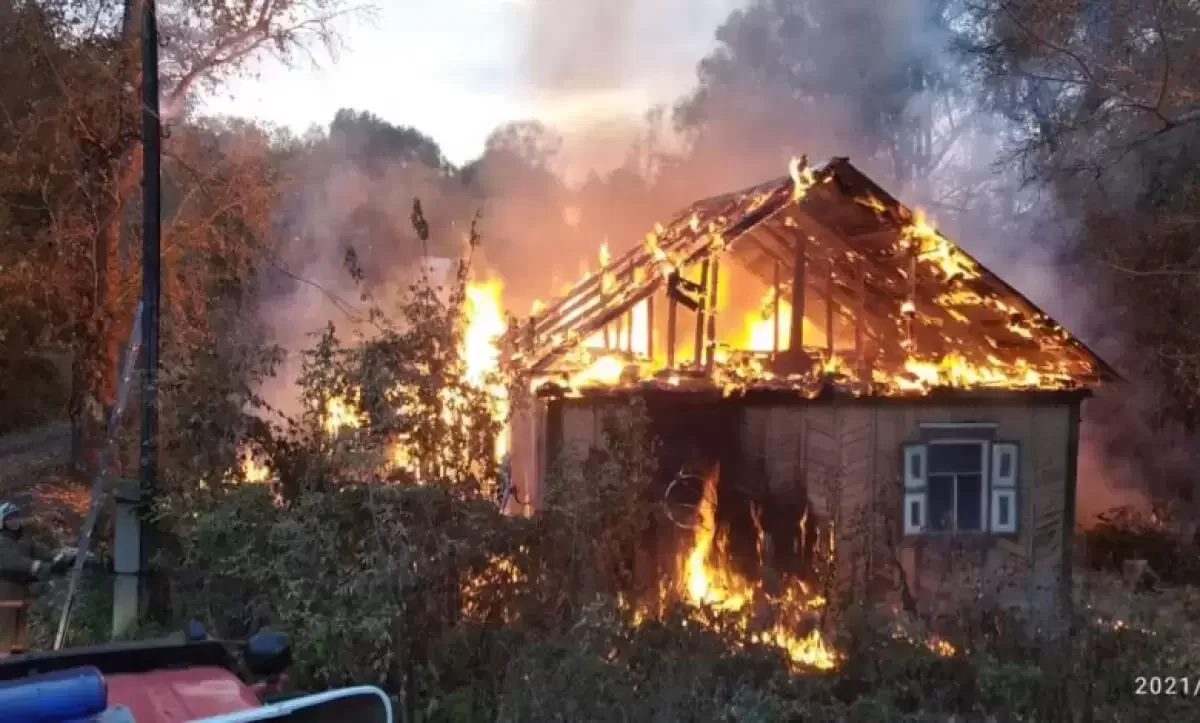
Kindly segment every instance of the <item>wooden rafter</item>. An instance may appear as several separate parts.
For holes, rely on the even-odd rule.
[[[809,269],[804,282],[827,296],[826,331],[832,325],[836,308],[851,317],[857,353],[862,354],[869,343],[885,356],[895,356],[905,333],[899,310],[912,288],[917,311],[911,331],[918,347],[956,351],[969,360],[994,355],[1030,361],[1064,363],[1103,378],[1116,378],[1113,370],[1079,341],[1062,333],[1025,297],[974,260],[979,276],[946,281],[929,261],[917,263],[915,283],[911,282],[907,258],[895,252],[897,237],[914,214],[843,159],[835,159],[814,173],[820,182],[796,202],[791,178],[784,178],[693,204],[655,234],[657,249],[671,261],[666,267],[648,244],[638,244],[602,270],[590,275],[536,316],[523,328],[528,368],[543,372],[567,351],[619,319],[632,330],[632,308],[667,286],[667,269],[674,267],[674,275],[696,282],[700,267],[726,254],[765,284],[782,292],[793,287],[798,257]],[[1047,319],[1045,330],[1034,323],[1025,326],[1033,341],[1013,331],[1000,308],[1014,308],[1029,320]],[[946,306],[937,300],[949,291],[963,290],[999,304]],[[677,301],[668,295],[668,358],[673,364]],[[695,353],[711,340],[702,315],[697,320],[702,340]],[[625,336],[632,350],[632,333]]]

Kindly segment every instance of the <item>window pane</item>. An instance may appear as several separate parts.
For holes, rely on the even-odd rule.
[[[1010,526],[1010,497],[1005,494],[997,496],[998,512],[998,522],[1000,526]]]
[[[982,500],[981,489],[982,477],[978,474],[957,475],[958,492],[957,497],[957,516],[958,530],[973,531],[983,530],[982,517]]]
[[[928,477],[928,495],[926,528],[933,530],[953,530],[954,492],[954,476],[937,475]]]
[[[915,528],[921,527],[920,510],[920,501],[915,499],[910,501],[909,518],[909,526]]]
[[[909,473],[912,478],[918,479],[922,476],[921,465],[921,455],[918,453],[909,453],[909,458],[910,468]],[[916,450],[912,450],[912,452],[916,452]]]
[[[999,456],[999,468],[997,471],[997,475],[1004,478],[1012,477],[1013,455],[1009,452],[1002,452]]]
[[[928,462],[930,474],[937,474],[982,472],[982,445],[975,443],[960,443],[942,444],[928,445]]]

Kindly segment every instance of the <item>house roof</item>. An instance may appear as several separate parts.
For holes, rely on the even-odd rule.
[[[1104,361],[1015,289],[933,229],[844,158],[836,158],[817,169],[794,163],[791,174],[744,190],[698,201],[596,274],[592,274],[526,322],[519,364],[535,374],[550,371],[559,359],[639,303],[683,277],[685,286],[699,262],[718,254],[731,259],[769,286],[781,278],[790,286],[799,245],[803,247],[806,270],[824,290],[832,278],[834,303],[860,316],[863,329],[880,358],[903,365],[905,359],[938,360],[953,354],[972,366],[1016,365],[1054,375],[1065,386],[1091,386],[1117,375]]]

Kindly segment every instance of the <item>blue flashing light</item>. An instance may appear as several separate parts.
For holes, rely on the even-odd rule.
[[[0,683],[0,721],[19,721],[31,723],[57,723],[94,717],[104,712],[107,707],[107,683],[99,670],[91,665]]]

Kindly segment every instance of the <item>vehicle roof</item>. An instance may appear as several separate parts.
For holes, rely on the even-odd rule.
[[[57,651],[42,651],[10,656],[0,659],[0,681],[8,680],[84,666],[93,666],[106,676],[121,674],[136,674],[173,669],[200,667],[219,668],[232,674],[237,671],[237,661],[224,643],[214,640],[188,641],[177,638],[167,638],[158,640],[108,643],[99,645],[74,647]]]
[[[108,687],[108,703],[111,708],[122,706],[131,712],[133,721],[151,723],[180,723],[230,714],[257,708],[261,705],[255,692],[228,670],[210,665],[179,669],[167,669],[138,673],[106,675]]]

